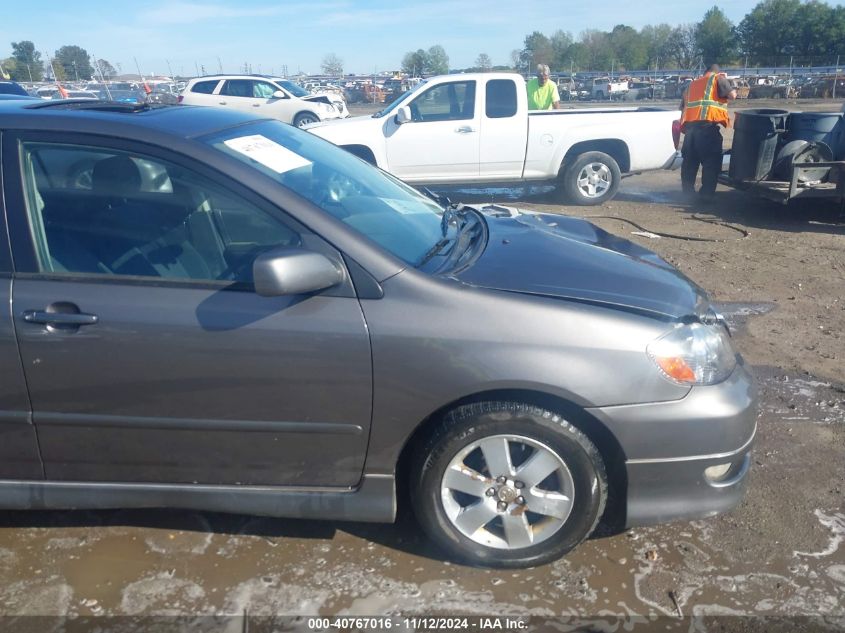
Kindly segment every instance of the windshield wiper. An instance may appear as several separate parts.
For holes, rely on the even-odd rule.
[[[421,259],[417,265],[418,267],[423,265],[429,261],[434,257],[440,253],[449,243],[453,242],[452,238],[442,237]]]

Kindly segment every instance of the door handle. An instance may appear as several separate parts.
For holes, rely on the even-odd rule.
[[[462,126],[455,129],[455,132],[461,134],[472,133],[476,131],[470,126]]]
[[[87,325],[92,325],[98,323],[98,316],[93,314],[79,313],[62,313],[33,310],[28,310],[23,313],[24,322],[38,324],[78,326]]]
[[[223,101],[219,102],[219,105],[227,105],[227,102]]]
[[[252,104],[253,107],[257,108],[261,106],[261,104]]]

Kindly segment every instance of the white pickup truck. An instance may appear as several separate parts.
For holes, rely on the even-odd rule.
[[[614,81],[606,77],[594,79],[592,87],[592,98],[601,100],[605,99],[622,98],[629,90],[629,85],[628,81]]]
[[[556,182],[573,204],[596,205],[611,199],[617,192],[622,174],[672,167],[675,162],[677,141],[672,122],[679,118],[679,112],[646,107],[528,111],[525,81],[518,74],[482,73],[433,77],[374,115],[320,123],[305,127],[308,131],[326,139],[412,184],[507,183],[530,181]]]

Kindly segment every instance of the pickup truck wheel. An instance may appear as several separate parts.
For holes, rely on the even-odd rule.
[[[610,155],[596,151],[583,154],[579,156],[565,169],[562,181],[562,188],[568,200],[574,204],[584,206],[590,206],[599,205],[613,198],[618,190],[621,179],[621,172],[617,163]]]
[[[593,531],[603,512],[607,495],[607,481],[603,461],[594,444],[579,430],[553,412],[524,403],[490,401],[461,406],[449,413],[413,456],[411,495],[416,518],[429,536],[452,555],[474,564],[513,568],[540,565],[562,556],[580,543]]]

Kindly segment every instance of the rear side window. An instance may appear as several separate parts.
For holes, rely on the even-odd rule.
[[[515,81],[503,79],[488,81],[486,88],[486,116],[489,118],[505,118],[514,116],[517,111],[517,97]]]
[[[253,96],[253,81],[249,80],[227,80],[220,92],[221,95],[252,98]]]
[[[192,92],[204,94],[212,94],[219,81],[215,80],[213,81],[206,81],[196,82],[191,89]]]

